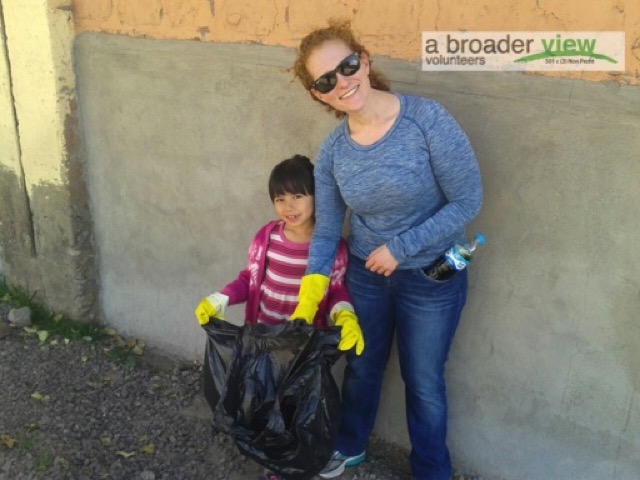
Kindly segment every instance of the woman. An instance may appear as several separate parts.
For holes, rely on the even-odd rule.
[[[366,444],[374,426],[384,372],[395,330],[402,377],[405,383],[407,425],[412,447],[410,458],[413,477],[418,480],[448,480],[453,472],[446,442],[447,407],[443,367],[466,300],[467,276],[465,269],[443,282],[430,279],[425,272],[454,244],[465,240],[465,225],[479,213],[482,197],[479,167],[467,137],[452,116],[436,101],[391,93],[385,79],[372,68],[369,52],[354,36],[348,23],[333,23],[306,36],[301,42],[293,72],[313,98],[343,120],[323,142],[316,161],[316,226],[312,240],[307,271],[301,282],[300,302],[292,317],[309,318],[326,287],[347,207],[351,210],[347,283],[366,345],[360,357],[350,352],[343,387],[343,419],[333,457],[320,476],[331,479],[364,460]]]

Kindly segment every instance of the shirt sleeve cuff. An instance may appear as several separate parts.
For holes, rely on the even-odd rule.
[[[335,324],[335,318],[338,312],[345,310],[351,311],[355,313],[354,309],[351,303],[345,301],[341,301],[336,303],[333,307],[330,312],[330,318],[332,322],[332,324]]]

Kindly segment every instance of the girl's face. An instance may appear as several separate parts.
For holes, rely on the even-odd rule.
[[[303,232],[313,229],[314,223],[314,196],[310,195],[285,193],[285,194],[275,196],[273,202],[275,210],[279,218],[285,222],[285,228],[296,231]]]
[[[334,88],[326,93],[322,93],[312,88],[311,92],[317,98],[335,109],[349,114],[360,111],[365,105],[370,93],[371,88],[368,76],[370,68],[369,57],[363,52],[360,52],[360,69],[352,75],[346,76],[336,72],[337,82]],[[334,70],[345,58],[354,53],[348,46],[339,41],[329,41],[316,48],[310,55],[306,64],[307,69],[314,80],[325,74]]]

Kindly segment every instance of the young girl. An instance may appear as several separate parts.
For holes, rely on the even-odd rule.
[[[224,320],[226,307],[245,302],[245,324],[261,323],[274,324],[290,320],[299,299],[300,281],[306,270],[310,243],[315,223],[313,165],[306,156],[296,155],[274,166],[269,179],[269,193],[279,220],[270,221],[257,232],[248,250],[248,264],[235,279],[218,292],[212,294],[202,300],[195,311],[195,316],[201,325],[208,323],[211,317]],[[354,347],[358,356],[363,351],[364,343],[344,281],[347,262],[347,246],[341,239],[331,271],[329,285],[325,294],[319,302],[317,312],[310,323],[320,329],[332,324],[342,326],[339,350],[348,350]],[[279,480],[279,476],[267,471],[260,480]]]
[[[226,307],[245,302],[245,324],[262,323],[273,324],[289,320],[297,304],[300,281],[306,269],[310,242],[313,232],[315,220],[314,211],[314,188],[313,165],[306,156],[296,155],[281,162],[272,170],[269,180],[269,193],[279,220],[270,221],[257,232],[248,250],[248,263],[235,280],[226,285],[223,289],[203,299],[196,309],[195,314],[200,324],[206,324],[212,316],[224,320]],[[330,284],[326,294],[321,301],[312,323],[320,329],[332,324],[341,325],[348,321],[357,321],[344,282],[344,275],[347,264],[347,248],[343,239],[339,245],[337,254],[330,275]],[[342,339],[339,348],[346,351],[354,346],[360,352],[364,344],[350,337]]]

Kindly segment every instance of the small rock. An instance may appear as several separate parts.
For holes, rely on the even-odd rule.
[[[154,472],[152,471],[146,470],[142,472],[140,477],[141,479],[142,480],[155,480],[156,477]]]
[[[31,317],[32,315],[31,309],[27,306],[19,308],[10,310],[8,316],[8,320],[15,325],[19,327],[28,327],[32,325]]]
[[[2,339],[10,334],[12,330],[11,326],[5,323],[0,323],[0,339]]]

